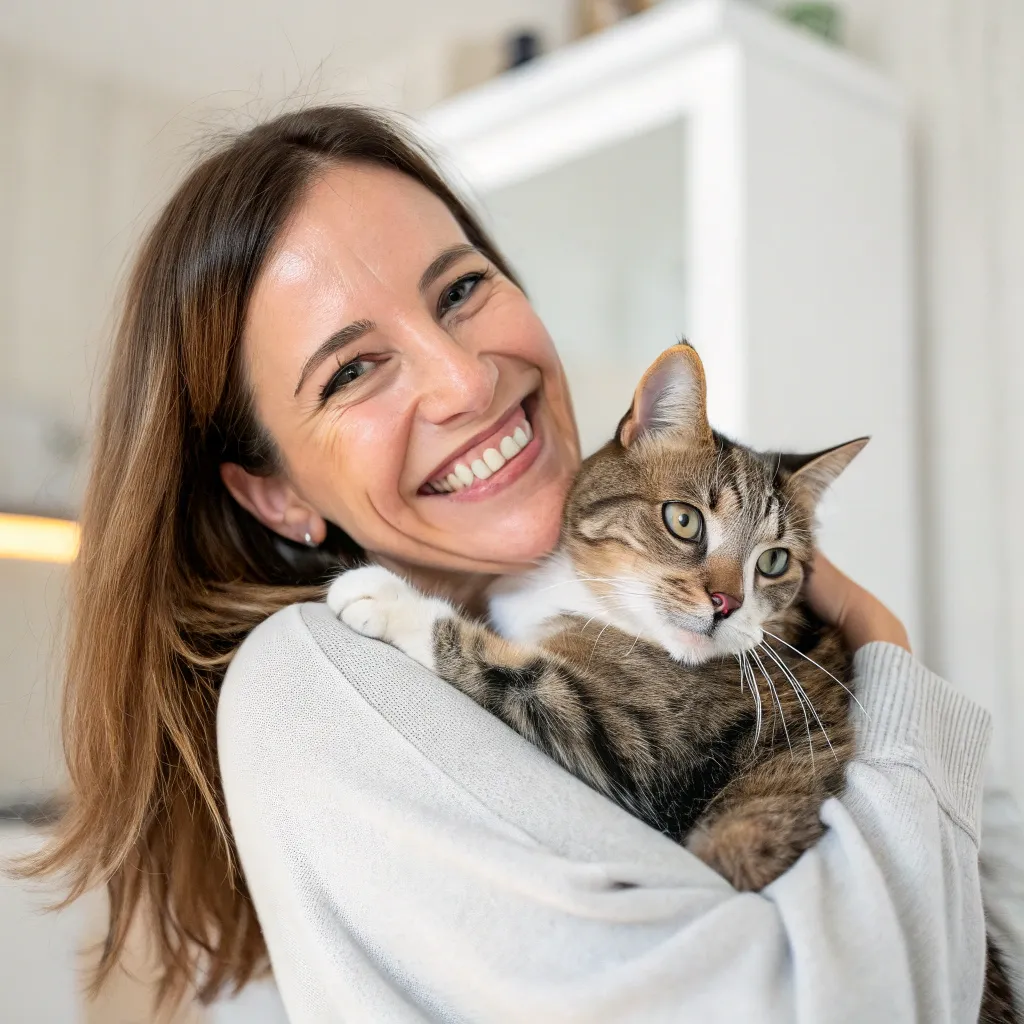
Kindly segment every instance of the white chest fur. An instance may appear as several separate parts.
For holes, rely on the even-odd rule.
[[[568,614],[608,621],[607,608],[580,578],[568,557],[556,553],[535,570],[521,577],[503,578],[490,593],[490,619],[494,628],[509,640],[532,644],[543,637],[558,616]]]

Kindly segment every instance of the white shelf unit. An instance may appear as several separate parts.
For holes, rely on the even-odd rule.
[[[682,334],[698,348],[707,367],[711,422],[730,435],[758,446],[810,451],[869,433],[874,440],[838,484],[822,512],[826,550],[891,604],[917,633],[919,612],[919,491],[907,117],[900,97],[887,81],[846,54],[740,0],[675,0],[455,98],[427,114],[427,136],[480,207],[557,342],[571,380],[585,449],[609,436],[644,365]]]

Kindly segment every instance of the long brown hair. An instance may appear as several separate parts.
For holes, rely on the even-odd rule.
[[[317,171],[336,161],[363,161],[394,168],[423,184],[446,204],[469,238],[509,277],[509,269],[470,210],[452,191],[418,143],[392,119],[358,106],[325,106],[287,114],[238,136],[204,159],[184,181],[148,234],[134,264],[111,357],[83,514],[81,550],[72,573],[72,612],[63,709],[63,740],[72,788],[69,807],[50,846],[26,868],[25,874],[63,873],[69,884],[68,903],[96,884],[106,884],[110,905],[109,927],[92,986],[97,988],[119,959],[130,926],[140,914],[154,938],[160,969],[158,1001],[168,1005],[194,987],[205,1002],[228,986],[239,987],[266,967],[266,949],[227,826],[214,745],[218,689],[233,652],[256,623],[287,604],[320,596],[326,580],[359,552],[340,529],[330,525],[326,542],[315,551],[289,542],[261,525],[233,501],[220,480],[219,464],[234,461],[253,473],[270,474],[280,468],[275,446],[255,418],[241,363],[240,344],[250,295],[274,242]]]

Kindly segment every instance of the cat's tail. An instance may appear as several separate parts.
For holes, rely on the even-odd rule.
[[[989,934],[987,939],[985,983],[979,1020],[979,1024],[1024,1024],[1024,1018],[1019,1013],[1003,956]]]

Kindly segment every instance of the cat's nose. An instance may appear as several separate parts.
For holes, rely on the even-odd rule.
[[[725,593],[717,592],[713,592],[710,596],[716,615],[726,618],[739,608],[742,604],[742,599],[733,596]]]

